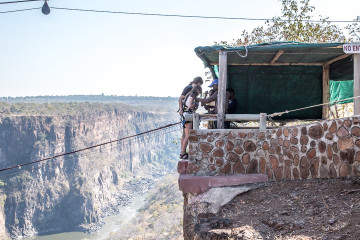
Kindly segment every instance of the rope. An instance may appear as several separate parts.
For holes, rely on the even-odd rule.
[[[274,113],[266,116],[271,117],[282,116],[284,114],[286,114],[292,112],[303,110],[307,109],[321,106],[328,105],[335,103],[344,101],[353,99],[360,98],[360,96],[355,96],[357,97],[354,97],[343,99],[340,100],[327,103],[319,104],[301,108],[291,110],[287,110],[283,112]]]
[[[180,124],[182,122],[176,122],[178,123],[169,124],[164,126],[137,134],[118,139],[99,144],[84,148],[69,152],[61,154],[46,158],[31,162],[18,165],[9,167],[8,168],[0,169],[0,173],[1,172],[13,169],[18,168],[20,169],[21,167],[37,163],[50,160],[68,155],[80,152],[98,147],[99,147],[110,144],[116,142],[122,141],[130,138],[148,134],[154,132],[164,129]]]
[[[246,45],[245,48],[245,52],[246,50],[245,55],[241,55],[237,50],[236,53],[242,58],[246,58],[248,54],[248,50]]]

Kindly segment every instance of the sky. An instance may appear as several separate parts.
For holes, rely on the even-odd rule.
[[[98,13],[79,12],[51,9],[50,15],[44,15],[38,10],[23,12],[0,14],[0,97],[13,97],[47,95],[103,94],[107,95],[144,96],[179,96],[186,85],[196,76],[204,76],[205,70],[201,60],[194,53],[194,47],[213,45],[215,41],[236,39],[244,29],[250,30],[258,26],[264,25],[264,21],[222,20],[144,16]],[[49,0],[49,7],[60,7],[135,12],[253,18],[270,18],[281,15],[281,2],[277,0],[159,0]],[[352,20],[359,16],[360,0],[311,0],[316,9],[313,13],[314,19],[319,19],[318,15],[327,16],[332,20]],[[0,12],[17,9],[42,7],[43,1],[35,2],[0,5]]]

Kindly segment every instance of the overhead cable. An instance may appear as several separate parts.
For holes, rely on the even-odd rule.
[[[30,169],[22,168],[22,167],[15,172],[9,173],[5,175],[0,175],[0,179],[3,179],[8,177],[13,176],[20,174],[25,171],[34,171],[34,170],[42,168],[44,166],[35,166]],[[145,135],[149,137],[147,140],[150,140],[150,137],[155,136],[160,136],[175,132],[176,131],[180,130],[178,129],[174,129],[176,130],[168,130],[165,132],[159,132],[161,133],[156,132],[155,135],[149,135],[151,134]],[[100,154],[97,152],[91,152],[91,150],[89,151],[79,153],[82,154],[79,156],[83,158],[86,157],[92,157],[96,155],[94,154]],[[127,144],[127,145],[136,143],[135,140],[136,139],[126,139],[127,142],[123,141],[122,142],[123,144]],[[102,151],[106,151],[108,150],[113,151],[110,149],[106,149],[112,146],[110,145],[108,145],[103,148],[102,147]],[[54,158],[53,158],[49,160],[54,160]],[[62,159],[63,162],[66,159]]]
[[[21,9],[16,10],[2,11],[0,11],[0,14],[10,13],[19,12],[34,10],[42,9],[40,8],[42,7],[39,7],[35,8]]]
[[[5,2],[0,2],[0,4],[7,4],[20,3],[27,2],[40,1],[44,1],[42,0],[19,0],[21,1],[17,1]]]
[[[9,167],[2,169],[0,169],[0,172],[22,167],[25,166],[41,162],[46,161],[53,159],[80,152],[98,147],[99,147],[110,144],[116,142],[123,141],[123,140],[139,136],[148,134],[154,132],[164,129],[172,127],[181,123],[182,122],[178,122],[176,123],[170,124],[154,129],[137,134],[129,136],[114,140],[95,145],[88,147],[69,152],[42,159],[35,161],[18,165]]]
[[[270,18],[257,18],[235,17],[231,17],[213,16],[191,15],[171,14],[153,13],[137,12],[117,11],[103,10],[87,9],[77,8],[55,7],[50,7],[51,9],[62,10],[72,11],[87,12],[101,13],[118,14],[133,15],[150,16],[167,17],[190,18],[207,19],[230,20],[234,20],[257,21],[274,21]],[[306,22],[323,23],[323,20],[310,20],[302,19],[298,20],[292,19],[277,19],[277,21],[284,22],[290,21],[293,22],[299,21],[302,22]],[[342,23],[349,23],[360,22],[357,20],[327,20],[327,22]],[[1,13],[6,13],[20,11],[25,11],[23,10],[17,10],[13,11],[0,12]],[[30,1],[36,1],[32,0]]]
[[[170,17],[191,18],[211,19],[232,20],[238,20],[259,21],[271,21],[274,19],[262,18],[253,18],[235,17],[231,17],[211,16],[191,15],[169,14],[153,13],[135,12],[115,11],[103,10],[85,9],[73,8],[55,7],[51,7],[52,9],[63,10],[76,11],[87,12],[106,13],[117,14],[138,15],[149,16]],[[279,19],[277,20],[282,22],[291,21],[313,22],[317,22],[321,23],[324,21],[320,20],[299,20],[289,19],[291,20],[283,19]],[[328,22],[348,23],[355,22],[359,22],[355,20],[350,21],[348,20],[342,20],[334,21],[328,20]]]

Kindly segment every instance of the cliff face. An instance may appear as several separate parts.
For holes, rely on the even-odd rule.
[[[94,231],[101,225],[101,217],[115,209],[127,196],[123,194],[124,187],[129,180],[138,176],[142,176],[142,172],[149,172],[153,169],[160,173],[162,168],[168,169],[177,159],[175,154],[173,141],[179,138],[179,131],[168,134],[164,130],[150,135],[130,139],[82,152],[62,157],[4,173],[0,176],[5,183],[4,192],[7,197],[5,203],[5,226],[12,237],[29,236],[39,233],[44,233],[79,230],[84,231]],[[176,118],[165,114],[154,114],[147,112],[119,111],[114,110],[106,112],[93,113],[87,115],[59,117],[5,117],[0,124],[0,168],[16,165],[48,157],[135,134],[171,123],[176,122]]]

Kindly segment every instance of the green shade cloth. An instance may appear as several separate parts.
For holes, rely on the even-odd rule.
[[[271,114],[277,112],[281,112],[321,103],[322,101],[322,67],[316,66],[311,67],[297,66],[279,66],[273,67],[251,66],[229,66],[229,77],[228,86],[235,90],[235,95],[238,101],[238,107],[235,113],[242,114],[248,114],[267,113]],[[311,108],[311,109],[293,112],[276,118],[279,119],[317,119],[322,117],[322,107]],[[291,71],[291,79],[286,73]]]
[[[352,80],[348,80],[346,81],[330,81],[330,102],[337,101],[348,98],[350,98],[354,96],[354,81]],[[342,101],[336,104],[342,103],[346,103],[353,102],[353,99],[349,99],[351,100]]]
[[[342,45],[346,43],[310,43],[288,42],[276,42],[248,46],[234,47],[217,46],[199,47],[195,48],[196,54],[203,62],[206,67],[211,67],[215,78],[219,77],[219,52],[223,51],[227,52],[228,74],[228,79],[227,86],[233,88],[239,104],[236,113],[241,114],[249,114],[268,113],[268,114],[301,108],[323,103],[323,99],[322,94],[323,90],[322,83],[323,72],[322,65],[334,59],[343,59],[336,61],[330,65],[330,76],[331,82],[337,82],[331,90],[331,99],[342,99],[349,95],[345,95],[354,92],[349,90],[351,83],[346,84],[341,82],[353,79],[353,67],[352,56],[344,55]],[[294,112],[278,117],[284,119],[318,119],[322,118],[322,106]],[[273,64],[270,64],[276,55],[282,52]]]

